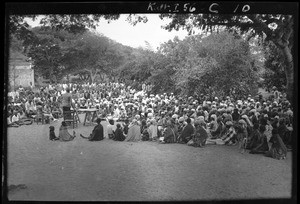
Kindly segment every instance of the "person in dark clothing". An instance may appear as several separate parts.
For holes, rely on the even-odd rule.
[[[149,140],[149,136],[148,127],[146,121],[147,120],[142,120],[141,127],[142,141],[148,141]]]
[[[253,127],[253,130],[250,135],[248,144],[246,148],[247,149],[251,150],[253,148],[257,145],[260,135],[258,134],[260,134],[258,128],[259,128],[259,124],[257,123],[255,123]]]
[[[89,91],[85,91],[87,92],[84,92],[84,97],[86,100],[90,99],[90,95]]]
[[[248,153],[255,154],[262,154],[266,153],[269,149],[266,135],[264,133],[266,129],[266,127],[262,125],[259,128],[259,137],[256,144],[254,144],[252,150]]]
[[[195,124],[195,133],[193,139],[193,146],[196,147],[201,147],[205,146],[206,140],[208,137],[208,135],[206,131],[201,124],[201,121],[200,120],[196,120],[194,124]]]
[[[187,124],[184,128],[180,136],[180,138],[181,142],[186,143],[191,139],[194,132],[194,128],[191,124],[191,119],[189,118],[186,120]]]
[[[123,130],[125,135],[129,134],[128,133],[129,126],[129,122],[128,119],[126,119],[123,125]]]
[[[270,139],[270,143],[272,143],[272,145],[269,151],[267,153],[266,151],[266,156],[271,157],[275,159],[282,160],[280,159],[285,159],[287,154],[287,149],[278,133],[278,128],[277,130],[276,128],[272,130],[272,137]]]
[[[72,93],[71,95],[70,90],[68,87],[66,90],[66,93],[62,95],[62,107],[64,115],[64,117],[69,118],[71,118],[72,117],[70,112],[69,112],[72,105]]]
[[[266,114],[262,115],[261,114],[260,123],[261,125],[266,126],[268,123],[268,115]]]
[[[82,138],[87,139],[90,141],[99,141],[104,139],[103,126],[99,123],[101,123],[101,119],[99,118],[97,118],[96,123],[97,121],[97,125],[94,128],[92,132],[89,137],[86,137],[81,134],[80,135]]]
[[[117,124],[116,127],[118,128],[116,128],[114,140],[117,141],[124,141],[125,139],[125,135],[124,137],[123,131],[120,124]]]
[[[289,146],[291,142],[291,131],[287,129],[286,122],[284,118],[280,118],[279,120],[278,133],[282,140],[286,146]]]
[[[238,122],[240,118],[240,115],[237,108],[235,108],[233,114],[232,112],[232,117],[233,121]]]

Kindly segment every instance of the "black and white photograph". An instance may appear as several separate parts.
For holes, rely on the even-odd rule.
[[[67,2],[61,3],[41,2],[5,3],[5,28],[3,90],[2,189],[2,201],[59,201],[63,202],[168,201],[206,201],[211,202],[234,201],[266,201],[285,203],[296,203],[298,108],[298,43],[299,3],[273,2],[171,2],[140,2]]]

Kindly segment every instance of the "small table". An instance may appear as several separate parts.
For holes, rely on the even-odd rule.
[[[97,119],[97,113],[98,109],[94,108],[90,109],[78,109],[78,111],[83,112],[85,112],[85,116],[83,125],[84,125],[88,124],[86,122],[86,120],[88,116],[92,116],[92,118],[90,122],[89,121],[90,126],[93,122],[96,117]]]

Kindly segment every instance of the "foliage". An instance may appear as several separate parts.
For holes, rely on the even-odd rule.
[[[45,31],[39,27],[35,28],[31,30],[35,37],[34,41],[32,41],[31,45],[27,47],[27,56],[31,58],[33,62],[33,67],[37,75],[41,76],[47,79],[50,79],[55,82],[61,79],[62,69],[61,63],[62,57],[62,51],[60,45],[62,40],[57,37],[59,31],[49,30]]]
[[[276,86],[278,90],[282,92],[283,91],[285,90],[286,79],[284,69],[284,57],[281,52],[273,43],[269,43],[265,45],[265,57],[266,55],[265,67],[266,69],[263,77],[264,79],[264,87],[269,91],[274,87],[272,86]]]
[[[190,34],[193,33],[194,29],[200,29],[207,32],[216,32],[220,28],[225,28],[229,30],[238,31],[242,34],[246,33],[250,34],[249,38],[257,36],[260,36],[263,41],[268,42],[273,42],[278,49],[283,53],[285,66],[284,66],[286,78],[286,90],[288,98],[292,103],[294,87],[294,71],[293,56],[294,32],[293,28],[294,24],[294,16],[290,15],[274,14],[257,14],[235,15],[202,14],[174,14],[160,14],[161,19],[170,18],[171,22],[164,27],[166,29],[170,31],[173,30],[178,30],[181,28],[188,30]]]
[[[201,36],[193,36],[185,39],[180,44],[187,46],[189,50],[185,61],[183,61],[182,65],[176,72],[175,76],[176,85],[189,95],[205,93],[206,94],[215,94],[221,96],[228,95],[232,89],[243,94],[255,93],[257,87],[253,81],[257,81],[257,76],[253,69],[253,67],[251,63],[252,57],[250,53],[248,44],[241,39],[237,39],[232,35],[228,33],[223,33],[219,34],[213,34],[204,38]]]

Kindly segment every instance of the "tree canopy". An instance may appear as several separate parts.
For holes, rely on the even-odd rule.
[[[51,78],[55,81],[68,74],[79,75],[82,80],[93,82],[97,79],[101,81],[105,75],[113,80],[118,79],[130,83],[135,83],[136,87],[141,86],[142,83],[149,83],[153,85],[153,91],[157,93],[162,92],[172,92],[189,94],[210,93],[221,95],[236,93],[245,94],[254,93],[257,88],[257,82],[260,77],[265,78],[265,84],[269,87],[275,85],[282,90],[287,92],[289,99],[293,90],[294,79],[293,60],[293,16],[285,15],[265,15],[261,14],[235,15],[199,14],[160,14],[161,19],[170,18],[171,22],[164,28],[170,31],[185,28],[191,35],[195,28],[205,31],[202,35],[192,35],[181,40],[175,38],[160,45],[159,49],[155,53],[148,42],[146,48],[133,48],[122,45],[92,31],[101,19],[109,21],[118,19],[120,15],[45,15],[40,21],[41,26],[33,29],[24,21],[25,17],[37,18],[35,15],[27,16],[9,16],[9,24],[12,46],[17,45],[16,40],[22,42],[22,50],[34,61],[34,69],[46,78]],[[127,20],[133,25],[139,22],[147,22],[147,19],[138,15],[129,15]],[[270,80],[276,75],[278,80]],[[286,81],[286,86],[279,86]],[[286,79],[282,78],[283,70]],[[266,70],[264,76],[262,70]],[[267,59],[264,63],[262,58]]]
[[[286,78],[286,90],[289,101],[292,101],[292,99],[294,88],[294,64],[293,59],[294,29],[294,15],[270,14],[258,14],[236,15],[203,14],[160,14],[161,19],[168,18],[172,21],[164,28],[170,31],[173,30],[177,30],[181,28],[188,30],[192,34],[194,29],[197,28],[209,32],[217,32],[219,28],[225,28],[229,30],[238,31],[242,33],[248,33],[250,38],[256,36],[260,36],[264,42],[272,42],[281,51],[284,58],[284,67]]]

